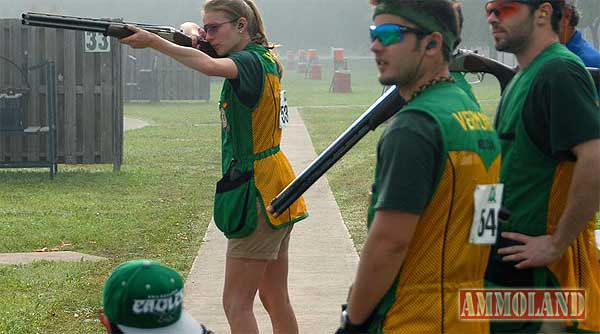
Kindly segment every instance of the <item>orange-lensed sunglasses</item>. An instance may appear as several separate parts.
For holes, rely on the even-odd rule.
[[[507,2],[495,1],[491,1],[486,3],[485,8],[486,14],[486,18],[493,14],[499,19],[501,20],[514,15],[525,5],[531,5],[530,1],[511,1]]]

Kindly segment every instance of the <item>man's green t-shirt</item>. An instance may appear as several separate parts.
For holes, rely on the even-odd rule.
[[[550,60],[540,71],[532,83],[530,94],[524,103],[522,115],[523,124],[527,133],[538,148],[546,155],[561,160],[574,160],[574,155],[569,151],[576,145],[595,138],[600,138],[600,113],[597,106],[594,102],[597,98],[593,86],[588,84],[588,74],[580,65],[562,58]],[[579,89],[571,89],[576,86]]]
[[[411,111],[405,111],[395,115],[382,135],[377,149],[378,153],[380,177],[377,202],[373,205],[375,209],[390,209],[419,214],[423,212],[429,201],[435,188],[435,181],[442,163],[440,159],[443,148],[442,136],[438,124],[429,116],[421,112]]]
[[[569,192],[575,157],[571,151],[574,147],[589,140],[600,137],[600,112],[594,87],[588,73],[579,59],[559,43],[554,43],[536,56],[530,64],[519,72],[505,90],[498,109],[496,127],[502,143],[502,154],[501,181],[504,185],[503,206],[512,212],[507,221],[499,225],[499,232],[516,232],[531,236],[548,235],[559,221]],[[485,278],[491,287],[519,287],[542,288],[546,287],[581,288],[587,289],[586,301],[591,309],[598,305],[596,256],[596,249],[586,233],[580,233],[562,257],[549,266],[520,269],[515,268],[516,261],[504,261],[498,249],[521,243],[500,236],[492,251]],[[526,332],[538,332],[542,323],[521,320],[508,322],[491,322],[491,333]],[[567,328],[567,332],[592,329],[589,321],[573,322],[572,328]]]

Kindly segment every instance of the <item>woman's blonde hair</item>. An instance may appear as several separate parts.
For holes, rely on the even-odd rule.
[[[268,42],[261,14],[253,0],[208,0],[204,3],[203,12],[209,12],[221,11],[226,13],[230,20],[234,20],[243,17],[248,21],[248,32],[250,36],[251,42],[263,46],[269,50],[275,60],[280,76],[283,76],[283,68],[276,54],[273,50],[275,46]]]

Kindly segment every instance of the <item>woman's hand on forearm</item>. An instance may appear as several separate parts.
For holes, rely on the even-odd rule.
[[[156,35],[145,30],[139,28],[134,25],[127,24],[126,28],[134,33],[133,35],[120,39],[119,38],[119,42],[128,45],[133,48],[138,49],[151,47],[155,43],[156,39],[161,38]]]

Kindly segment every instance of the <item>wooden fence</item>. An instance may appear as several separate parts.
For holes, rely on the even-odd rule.
[[[172,59],[152,50],[142,49],[133,49],[129,47],[123,47],[123,76],[125,84],[124,97],[126,101],[135,100],[148,100],[152,101],[167,100],[210,100],[210,81],[209,77],[186,67]]]
[[[113,163],[114,169],[119,170],[122,161],[123,123],[122,46],[97,34],[22,26],[20,20],[4,19],[0,22],[0,55],[4,60],[0,60],[0,91],[29,88],[28,106],[26,112],[27,125],[46,126],[48,121],[46,114],[46,78],[43,70],[36,69],[36,65],[52,60],[56,65],[58,98],[57,96],[57,155],[59,163],[76,164]],[[47,158],[46,139],[42,136],[22,136],[8,135],[0,133],[0,161],[8,162],[33,161]],[[109,42],[109,52],[98,52],[107,50]],[[21,67],[21,73],[14,65]]]

